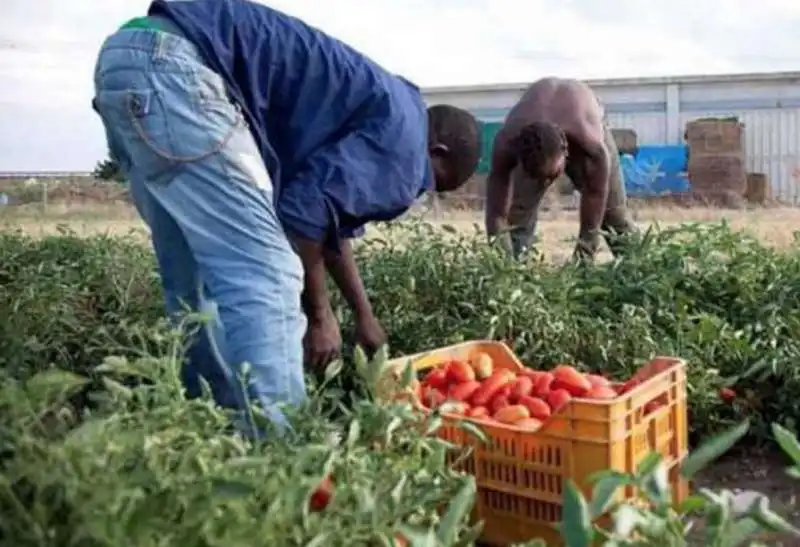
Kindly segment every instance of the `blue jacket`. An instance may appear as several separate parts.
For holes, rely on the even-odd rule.
[[[204,56],[210,67],[221,75],[227,83],[233,101],[241,107],[272,178],[279,217],[286,230],[303,238],[335,244],[339,237],[351,237],[360,233],[365,222],[393,219],[405,212],[433,183],[428,154],[427,111],[418,87],[387,71],[356,50],[293,17],[260,4],[244,0],[154,0],[148,13],[170,19]]]

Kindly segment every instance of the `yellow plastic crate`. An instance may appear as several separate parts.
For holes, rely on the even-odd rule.
[[[679,503],[689,496],[689,484],[680,477],[677,469],[688,451],[685,363],[680,358],[658,357],[635,374],[642,384],[614,400],[573,400],[535,432],[526,432],[500,424],[481,424],[490,442],[484,445],[448,420],[439,431],[440,436],[460,446],[472,445],[473,451],[460,465],[460,469],[477,477],[478,492],[474,517],[484,522],[483,542],[500,547],[541,537],[551,545],[561,545],[560,536],[552,527],[562,519],[562,495],[566,480],[571,479],[590,497],[592,485],[586,480],[595,472],[610,469],[632,473],[651,451],[660,453],[669,467],[674,500]],[[504,343],[489,341],[473,341],[414,355],[393,359],[388,366],[404,369],[410,361],[418,373],[454,359],[466,361],[479,352],[490,354],[496,368],[519,370],[524,366]],[[649,414],[644,411],[647,403],[656,399],[663,405]],[[617,496],[631,497],[634,493],[629,489]]]

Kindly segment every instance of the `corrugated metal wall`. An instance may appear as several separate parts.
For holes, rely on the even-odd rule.
[[[668,141],[666,133],[665,114],[661,113],[647,113],[639,114],[610,112],[607,116],[608,123],[612,128],[629,129],[635,130],[640,144],[667,144]]]
[[[748,170],[768,174],[774,197],[789,203],[800,203],[800,74],[780,74],[650,79],[643,80],[590,82],[606,108],[608,122],[613,128],[634,129],[640,144],[681,144],[686,122],[700,117],[737,115],[745,125],[745,144]],[[429,103],[449,103],[470,109],[485,122],[500,122],[507,111],[521,95],[526,86],[497,86],[496,92],[487,86],[475,91],[467,89],[434,91],[426,93]],[[480,167],[487,168],[491,142],[484,144],[485,157]],[[491,139],[497,127],[489,127],[485,131],[486,138]]]
[[[800,203],[800,124],[800,109],[762,109],[739,111],[711,110],[703,112],[701,116],[737,116],[745,124],[744,139],[747,171],[767,173],[774,197],[788,203],[796,204]],[[700,117],[697,112],[683,112],[680,117],[682,125],[691,120]]]

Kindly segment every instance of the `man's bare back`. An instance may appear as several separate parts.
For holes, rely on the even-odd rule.
[[[504,126],[495,138],[487,190],[486,226],[490,237],[507,228],[512,194],[512,172],[519,167],[526,177],[517,184],[526,184],[527,188],[518,188],[516,194],[529,197],[530,204],[523,208],[538,208],[539,202],[550,185],[566,171],[581,194],[579,243],[575,253],[585,258],[592,258],[596,251],[600,229],[627,232],[636,229],[625,213],[624,196],[616,149],[605,126],[603,109],[594,92],[582,81],[554,78],[546,78],[533,83],[508,114]]]
[[[559,126],[569,138],[571,133],[592,131],[600,142],[603,141],[603,109],[594,93],[589,86],[581,81],[556,78],[544,78],[532,84],[506,116],[503,132],[507,132],[510,137],[526,125],[536,122],[548,122]]]

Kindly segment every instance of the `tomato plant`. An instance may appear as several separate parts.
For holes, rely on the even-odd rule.
[[[186,400],[177,377],[184,338],[167,327],[152,253],[137,237],[59,235],[40,238],[0,231],[0,463],[5,487],[0,490],[0,537],[9,544],[38,546],[205,545],[390,545],[395,537],[414,545],[469,545],[480,530],[467,523],[475,485],[449,466],[448,444],[432,435],[441,420],[436,410],[423,418],[408,401],[379,405],[349,362],[323,389],[313,389],[308,405],[291,412],[292,433],[259,444],[233,433],[231,416],[204,399]],[[691,225],[651,231],[625,260],[583,268],[534,260],[515,263],[474,235],[449,233],[415,221],[386,227],[383,240],[364,241],[357,247],[358,261],[375,310],[389,335],[392,355],[410,354],[471,339],[507,339],[523,362],[543,372],[567,362],[586,375],[589,385],[569,373],[528,373],[531,382],[510,380],[484,357],[439,373],[431,385],[412,388],[434,408],[446,401],[450,388],[471,407],[450,408],[480,420],[502,411],[501,417],[535,429],[551,408],[583,394],[611,397],[605,378],[623,382],[654,355],[676,355],[688,360],[691,431],[698,440],[749,418],[746,442],[772,440],[772,422],[794,429],[800,378],[800,249],[775,250],[725,225]],[[314,496],[322,480],[331,476],[331,496]],[[345,327],[352,319],[337,299]]]

